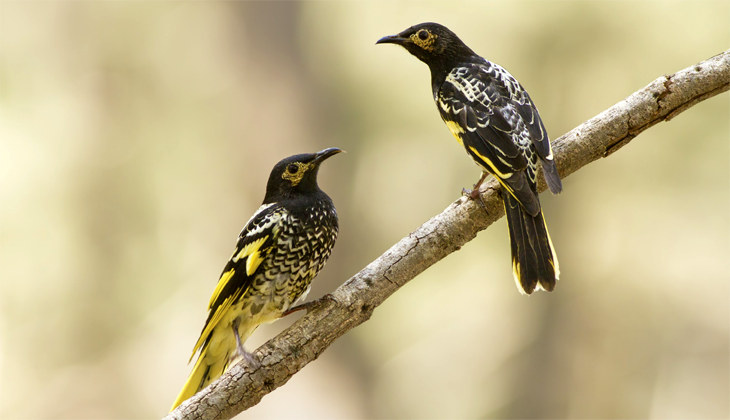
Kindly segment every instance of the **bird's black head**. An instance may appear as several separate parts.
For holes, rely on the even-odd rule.
[[[317,153],[303,154],[295,155],[282,160],[274,166],[267,183],[266,194],[263,204],[267,204],[279,201],[282,199],[293,198],[299,195],[315,193],[321,191],[318,186],[317,181],[317,176],[319,168],[322,162],[333,155],[343,152],[343,150],[336,148],[328,148]]]
[[[449,70],[458,64],[465,62],[475,53],[460,40],[455,33],[444,26],[436,23],[429,22],[415,25],[395,35],[386,36],[378,40],[375,44],[391,43],[401,45],[413,55],[434,69],[444,68]]]

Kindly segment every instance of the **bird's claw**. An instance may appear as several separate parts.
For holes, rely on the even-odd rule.
[[[237,346],[236,350],[230,358],[229,361],[229,365],[232,366],[243,361],[247,372],[252,372],[258,369],[261,365],[260,363],[253,354],[246,351],[241,347]]]
[[[479,203],[483,210],[488,213],[486,207],[486,206],[483,200],[477,185],[475,185],[475,189],[471,190],[466,189],[462,187],[462,196],[465,196],[472,200],[478,200]]]
[[[473,200],[477,200],[476,199],[481,197],[480,191],[479,190],[477,186],[475,185],[476,188],[471,190],[463,188],[462,189],[462,196],[466,196]]]
[[[243,352],[242,359],[245,361],[247,369],[250,372],[256,370],[261,366],[259,361],[255,358],[253,354],[245,351],[244,349]]]

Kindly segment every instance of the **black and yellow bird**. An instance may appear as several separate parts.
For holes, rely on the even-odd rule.
[[[537,190],[537,170],[540,161],[548,188],[555,194],[561,192],[562,186],[547,133],[536,107],[525,89],[506,69],[479,56],[467,46],[448,28],[436,23],[423,23],[411,27],[398,34],[381,38],[377,43],[391,43],[400,45],[429,66],[434,100],[444,122],[472,159],[481,167],[483,174],[470,195],[472,199],[478,198],[478,188],[488,173],[493,174],[503,187],[503,197],[511,241],[513,273],[519,290],[528,295],[536,289],[552,291],[559,276],[559,264],[542,213]]]
[[[243,349],[243,343],[261,324],[275,321],[306,297],[312,281],[325,264],[335,243],[338,232],[338,218],[332,199],[319,188],[317,181],[318,170],[324,160],[343,151],[337,148],[329,148],[317,153],[291,156],[277,163],[270,174],[263,204],[248,221],[239,236],[235,250],[225,267],[209,303],[209,314],[201,334],[194,347],[191,359],[200,350],[197,361],[186,383],[174,403],[171,410],[218,378],[230,365],[242,359],[255,366],[252,356]]]

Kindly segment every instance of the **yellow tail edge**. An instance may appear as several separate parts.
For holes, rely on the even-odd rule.
[[[177,408],[183,402],[194,395],[197,392],[208,366],[204,366],[203,363],[207,350],[207,346],[205,347],[199,356],[194,367],[183,388],[177,397],[170,410],[170,413]]]

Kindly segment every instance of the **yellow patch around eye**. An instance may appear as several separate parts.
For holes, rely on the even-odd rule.
[[[432,52],[434,49],[434,45],[438,37],[438,36],[428,31],[428,37],[424,40],[417,35],[422,31],[418,31],[410,36],[411,41],[415,44],[427,51]]]
[[[292,183],[292,187],[298,185],[301,181],[305,173],[310,169],[311,165],[306,163],[297,162],[293,164],[298,165],[298,171],[295,173],[291,173],[286,169],[282,175],[282,178],[288,180]]]

